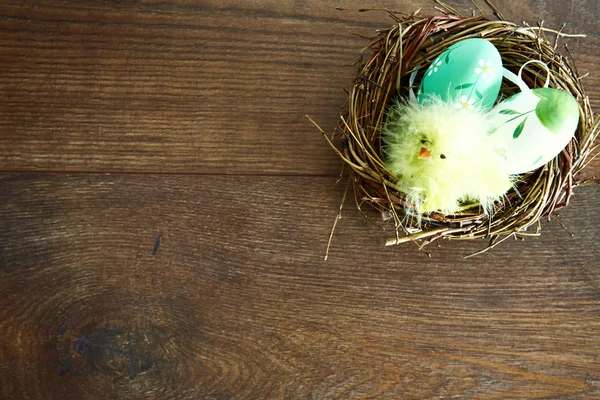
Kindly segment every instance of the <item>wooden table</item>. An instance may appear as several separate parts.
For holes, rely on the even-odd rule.
[[[372,225],[347,201],[333,240],[328,262],[322,259],[345,185],[337,182],[341,163],[304,115],[308,114],[330,133],[355,73],[354,64],[366,40],[351,33],[368,36],[393,22],[382,12],[335,11],[335,7],[385,7],[434,14],[430,0],[380,1],[273,1],[188,0],[144,1],[4,0],[0,6],[0,399],[218,399],[297,398],[320,399],[381,398],[400,399],[600,399],[600,186],[578,187],[571,205],[559,215],[573,238],[555,222],[544,222],[542,237],[508,242],[482,256],[466,260],[462,257],[485,246],[485,242],[441,242],[430,258],[410,244],[384,249],[387,233]],[[600,32],[596,0],[493,0],[508,19],[557,28],[567,21],[565,32],[589,34],[586,39],[566,39],[575,57],[593,106],[600,110]],[[467,15],[475,8],[468,0],[447,0]],[[593,163],[587,174],[600,174],[600,163]]]

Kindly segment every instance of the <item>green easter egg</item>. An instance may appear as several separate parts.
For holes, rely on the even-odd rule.
[[[434,97],[439,98],[443,101],[453,103],[457,109],[464,108],[469,108],[474,106],[488,109],[492,108],[499,94],[502,78],[502,61],[499,53],[495,46],[484,39],[475,38],[461,41],[448,48],[435,59],[426,71],[421,83],[418,98],[419,102],[422,103]]]

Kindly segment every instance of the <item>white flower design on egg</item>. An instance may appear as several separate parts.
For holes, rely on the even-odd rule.
[[[461,96],[460,101],[461,102],[455,103],[455,108],[460,109],[467,109],[474,104],[475,100],[474,98],[468,98],[468,96]]]
[[[486,80],[489,74],[491,75],[492,70],[491,65],[492,67],[492,60],[489,60],[485,61],[484,59],[480,59],[479,62],[479,67],[475,69],[475,73],[477,74],[481,74],[482,79]]]
[[[437,73],[438,69],[438,67],[442,65],[443,64],[442,60],[438,60],[437,62],[431,64],[427,75],[429,76],[433,74],[431,73]]]

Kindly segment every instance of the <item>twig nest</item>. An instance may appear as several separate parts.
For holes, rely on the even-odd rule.
[[[465,17],[452,13],[426,18],[389,12],[397,24],[381,32],[365,46],[355,82],[351,89],[337,129],[344,145],[338,153],[350,169],[357,204],[369,204],[395,223],[395,236],[388,239],[387,244],[392,245],[414,240],[424,246],[439,238],[458,239],[489,238],[488,249],[514,235],[535,235],[540,233],[540,220],[568,204],[574,187],[582,183],[578,178],[592,150],[600,128],[600,119],[595,119],[577,71],[571,60],[556,53],[557,43],[565,34],[540,27],[520,26],[502,19],[492,20],[485,16]],[[462,41],[474,38],[484,39],[496,48],[504,68],[516,74],[521,70],[523,79],[530,88],[555,88],[569,93],[576,99],[579,122],[573,137],[560,154],[533,171],[518,175],[513,188],[490,204],[485,204],[476,196],[466,197],[449,212],[442,207],[424,207],[416,201],[414,193],[398,184],[397,170],[404,168],[386,154],[385,125],[396,104],[415,101],[413,93],[423,91],[422,83],[440,67],[433,64],[444,51]],[[499,96],[491,101],[490,107],[519,93],[519,87],[506,79],[498,82]],[[483,75],[494,63],[483,56],[474,70]],[[478,97],[486,101],[486,94],[478,92]],[[465,97],[465,108],[470,105]],[[546,35],[554,37],[551,42]]]

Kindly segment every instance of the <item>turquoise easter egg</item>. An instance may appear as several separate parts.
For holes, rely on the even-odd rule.
[[[574,135],[579,122],[579,106],[575,98],[568,92],[561,90],[549,88],[538,88],[519,93],[498,104],[488,115],[493,128],[490,132],[489,140],[496,152],[505,158],[509,173],[518,174],[534,170],[546,164],[560,153],[568,144]]]
[[[476,38],[463,40],[453,45],[439,55],[432,63],[426,71],[421,81],[418,100],[421,103],[436,97],[445,102],[453,103],[457,109],[463,108],[478,107],[488,110],[492,108],[499,94],[502,80],[502,62],[500,54],[494,45],[483,39]]]

